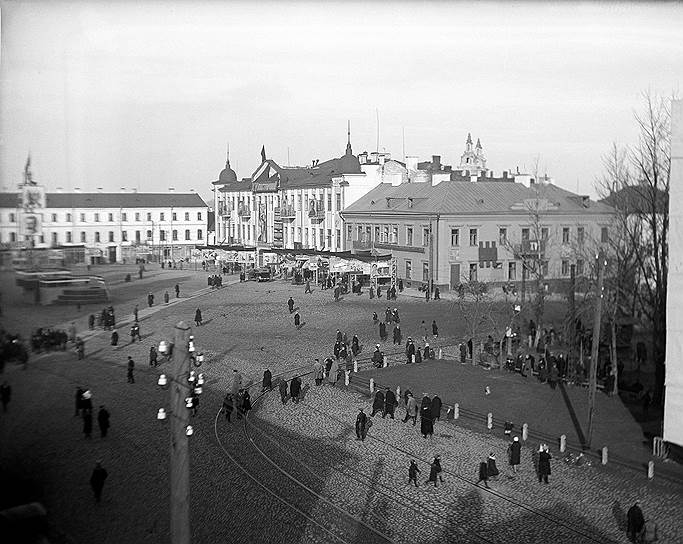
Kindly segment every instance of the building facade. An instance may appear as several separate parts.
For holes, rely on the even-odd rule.
[[[382,181],[384,169],[378,167],[369,159],[363,166],[352,152],[350,138],[344,155],[321,163],[317,161],[306,167],[283,167],[267,157],[263,148],[261,163],[249,178],[238,180],[228,161],[218,180],[213,182],[216,217],[216,244],[239,245],[268,248],[308,249],[339,251],[345,246],[344,233],[340,212]]]
[[[527,268],[531,258],[536,258],[548,283],[569,278],[572,264],[576,266],[576,274],[580,276],[588,273],[593,247],[607,241],[613,211],[609,206],[591,201],[588,197],[574,194],[548,183],[523,185],[505,174],[500,179],[487,176],[474,177],[478,181],[444,181],[428,183],[409,183],[396,186],[382,183],[344,211],[346,249],[355,253],[390,252],[397,259],[398,275],[410,285],[432,285],[448,289],[470,281],[482,281],[496,284],[521,283],[523,278],[529,279]]]
[[[182,259],[190,256],[193,249],[206,244],[208,212],[207,205],[198,194],[166,193],[45,193],[43,186],[24,182],[19,193],[0,193],[0,247],[6,250],[83,248],[83,258],[86,263],[113,262],[133,262],[138,258],[152,261]]]

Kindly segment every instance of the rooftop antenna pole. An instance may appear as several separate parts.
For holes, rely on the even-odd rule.
[[[377,124],[376,145],[376,151],[379,152],[380,125],[379,112],[377,107],[376,110],[376,120]]]
[[[290,149],[288,145],[287,150],[287,165],[290,166],[291,166],[290,159]]]

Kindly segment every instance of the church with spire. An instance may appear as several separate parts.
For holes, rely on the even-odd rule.
[[[479,175],[488,171],[486,167],[486,159],[484,155],[482,146],[479,137],[477,140],[476,146],[473,146],[473,141],[470,133],[468,133],[467,139],[465,145],[465,149],[461,156],[460,164],[457,169],[465,172],[469,171],[470,175]]]
[[[260,162],[250,177],[239,180],[237,174],[230,168],[229,153],[224,167],[217,180],[213,182],[215,218],[215,243],[219,245],[271,248],[310,249],[336,251],[344,247],[345,234],[340,211],[383,181],[373,170],[364,171],[357,156],[352,153],[350,122],[347,128],[347,141],[344,155],[323,161],[315,159],[305,167],[282,166],[267,156],[264,144],[261,149]]]

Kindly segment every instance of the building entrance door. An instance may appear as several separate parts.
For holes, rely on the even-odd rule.
[[[108,247],[108,259],[110,263],[115,263],[116,261],[116,246],[110,246],[112,247]]]
[[[461,283],[460,270],[460,263],[456,264],[450,264],[450,285],[451,289],[455,288]]]

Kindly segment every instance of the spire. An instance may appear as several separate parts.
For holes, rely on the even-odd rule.
[[[468,135],[466,143],[467,144],[471,145],[473,142],[472,143],[471,133],[468,133]]]
[[[476,146],[477,149],[482,149],[482,146],[479,138],[478,138]]]
[[[262,162],[265,162],[266,160],[266,156],[265,145],[262,146],[261,154]]]
[[[352,150],[350,140],[350,120],[348,121],[347,134],[347,138],[346,155],[352,155]]]
[[[230,168],[229,155],[229,141],[227,144],[226,161],[226,168]]]

